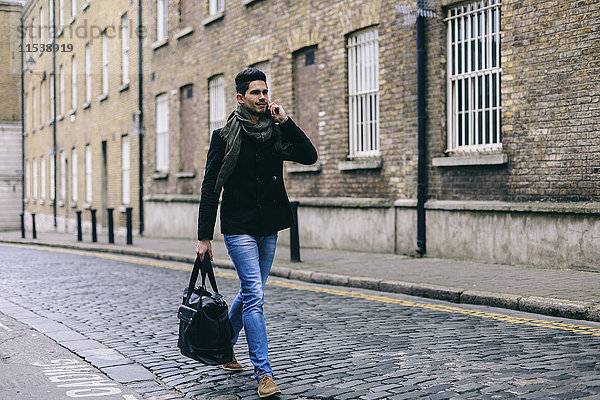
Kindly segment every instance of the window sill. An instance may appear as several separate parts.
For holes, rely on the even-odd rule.
[[[221,11],[217,13],[206,18],[202,21],[202,25],[206,26],[223,18],[225,14],[225,11]]]
[[[32,129],[32,130],[28,132],[24,132],[23,135],[25,137],[26,137],[30,134],[31,134],[35,133],[35,129]]]
[[[45,201],[44,200],[40,200],[38,204],[41,205],[45,205]]]
[[[54,205],[54,200],[49,200],[47,203],[47,205],[52,206]]]
[[[167,173],[169,172],[154,172],[152,175],[152,179],[155,180],[164,180],[168,179],[169,174]]]
[[[362,158],[357,158],[350,160],[340,161],[338,164],[338,169],[342,171],[359,170],[376,169],[380,169],[382,166],[382,157],[364,157]]]
[[[56,37],[59,38],[63,35],[64,29],[64,27],[60,27],[57,33]]]
[[[108,98],[108,93],[104,93],[106,94],[103,94],[98,97],[98,101],[101,102],[102,102]]]
[[[90,1],[89,0],[85,2],[82,7],[82,11],[84,12],[88,9],[90,5]]]
[[[57,116],[57,121],[62,121],[64,119],[64,115],[62,114]]]
[[[52,123],[55,121],[49,120],[46,122],[46,126],[50,126],[54,124]]]
[[[36,201],[35,197],[34,199],[32,199],[31,198],[30,203],[35,205],[37,201]]]
[[[87,109],[90,108],[91,104],[91,102],[89,101],[85,103],[82,106],[83,109]]]
[[[261,0],[243,0],[242,3],[245,6],[249,6],[260,1]]]
[[[76,114],[76,110],[74,107],[72,110],[71,108],[68,112],[68,115],[71,116]]]
[[[125,91],[125,90],[129,89],[129,82],[126,82],[122,84],[118,87],[118,91],[121,92]]]
[[[436,167],[451,167],[474,166],[497,165],[503,165],[508,163],[508,155],[505,153],[492,153],[482,154],[475,153],[467,155],[455,155],[444,157],[437,157],[432,159],[432,165]]]
[[[69,205],[70,208],[77,208],[77,202],[70,202]]]
[[[67,25],[72,25],[75,21],[76,17],[75,15],[71,17],[67,23]]]
[[[156,50],[168,44],[168,38],[163,38],[165,39],[158,40],[154,42],[151,44],[151,48],[154,50]]]
[[[321,171],[321,167],[320,163],[316,163],[312,165],[306,165],[295,163],[293,164],[287,164],[286,167],[286,171],[289,173],[304,173],[319,172]]]
[[[176,173],[176,177],[179,179],[186,179],[195,178],[196,176],[196,172],[192,171],[182,171]]]
[[[175,34],[175,38],[178,40],[191,34],[194,32],[194,28],[190,26],[186,26],[188,27],[185,27],[176,33]]]
[[[42,124],[38,126],[38,130],[42,130],[43,129],[45,125],[43,124]]]
[[[65,204],[64,201],[58,201],[57,204],[57,206],[62,207],[64,207]]]
[[[87,203],[84,203],[82,207],[83,209],[87,210],[91,209],[91,204]]]

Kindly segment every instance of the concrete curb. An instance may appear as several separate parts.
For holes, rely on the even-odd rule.
[[[367,289],[385,292],[403,294],[458,303],[481,305],[517,310],[532,313],[574,319],[600,322],[600,305],[592,302],[579,302],[570,300],[478,291],[466,291],[461,288],[450,287],[419,283],[375,279],[366,277],[357,277],[282,267],[274,265],[271,270],[271,276],[320,284]],[[27,239],[15,240],[8,240],[0,239],[0,243],[15,244],[23,244],[101,252],[151,258],[161,260],[194,263],[194,256],[189,256],[137,248],[124,248],[120,246],[39,241]],[[232,262],[228,260],[214,260],[213,266],[226,269],[234,269]]]

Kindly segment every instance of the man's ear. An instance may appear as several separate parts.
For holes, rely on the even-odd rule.
[[[243,104],[244,103],[243,96],[242,94],[238,93],[236,95],[237,102],[240,104]]]

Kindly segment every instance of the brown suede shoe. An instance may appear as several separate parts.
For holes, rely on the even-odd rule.
[[[260,398],[265,398],[277,394],[281,394],[281,391],[274,382],[272,377],[268,375],[264,375],[260,380],[258,384],[258,394]]]
[[[233,350],[232,351],[232,361],[228,362],[229,363],[222,364],[222,368],[228,371],[238,372],[243,370],[243,368],[241,364],[239,364],[235,357]]]

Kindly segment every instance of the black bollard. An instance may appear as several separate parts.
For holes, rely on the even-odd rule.
[[[35,218],[36,213],[32,213],[32,223],[33,239],[37,239],[36,225]]]
[[[107,208],[108,228],[108,243],[113,244],[114,244],[114,228],[113,213],[114,209],[112,208]]]
[[[81,217],[82,211],[76,211],[77,217],[77,239],[78,241],[82,241],[82,225]]]
[[[127,234],[126,241],[127,245],[131,245],[133,244],[132,237],[132,207],[127,207],[126,210],[126,224]]]
[[[25,226],[24,217],[24,213],[22,213],[20,214],[21,222],[21,235],[24,240],[25,238]]]
[[[300,255],[299,235],[298,226],[298,216],[297,214],[299,202],[295,201],[290,202],[292,211],[294,223],[290,229],[290,256],[292,262],[301,262]]]
[[[92,209],[90,208],[91,217],[92,229],[92,242],[97,242],[97,238],[96,221],[96,209]]]

